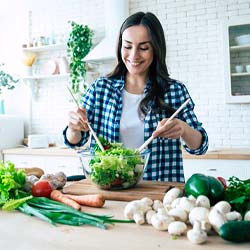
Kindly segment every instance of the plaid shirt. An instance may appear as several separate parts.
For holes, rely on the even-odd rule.
[[[89,121],[97,135],[103,137],[111,142],[119,142],[119,132],[122,109],[122,92],[125,82],[124,77],[117,79],[112,79],[101,77],[96,80],[90,87],[87,92],[83,97],[82,104],[86,109]],[[144,175],[144,180],[152,180],[176,182],[184,182],[184,176],[181,143],[181,139],[168,139],[157,137],[147,146],[151,153],[147,168]],[[176,117],[185,122],[191,127],[201,132],[202,136],[202,144],[198,149],[194,150],[189,149],[187,145],[183,145],[187,152],[198,155],[203,154],[208,150],[208,137],[206,132],[197,118],[194,112],[194,104],[191,98],[191,100]],[[185,86],[180,82],[172,79],[170,83],[170,88],[165,95],[165,102],[169,104],[172,108],[178,109],[190,96]],[[144,121],[144,138],[145,142],[151,136],[157,125],[163,118],[171,116],[162,110],[158,113],[153,112],[154,102],[149,103],[151,108],[147,114]],[[77,146],[81,146],[86,143],[89,137],[89,133],[82,132],[82,139],[78,144],[74,145],[69,143],[66,137],[66,127],[63,133],[64,134],[65,144],[71,147]],[[150,81],[149,80],[145,89],[145,93],[150,89]],[[95,144],[93,137],[91,141],[91,147]]]

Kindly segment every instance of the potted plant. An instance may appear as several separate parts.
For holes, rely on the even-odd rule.
[[[68,50],[68,54],[70,61],[69,65],[70,69],[71,87],[72,93],[76,95],[78,99],[82,93],[88,88],[84,81],[86,73],[86,65],[84,61],[83,63],[83,58],[88,54],[92,46],[92,42],[93,32],[87,25],[78,24],[74,21],[70,21],[71,27],[72,28],[69,36],[67,44]]]
[[[14,79],[14,77],[9,74],[2,69],[2,68],[4,64],[0,64],[0,96],[2,96],[4,88],[5,89],[14,89],[16,85],[19,80],[20,79]],[[3,98],[0,98],[0,113],[3,114],[4,114],[4,102]]]

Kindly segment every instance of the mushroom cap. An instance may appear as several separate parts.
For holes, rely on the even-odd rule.
[[[187,229],[187,227],[185,223],[180,221],[174,221],[170,223],[168,227],[168,230],[169,234],[174,235],[180,235],[184,233],[185,233],[185,232]]]
[[[191,224],[193,224],[195,220],[202,221],[208,221],[209,210],[207,208],[203,207],[196,207],[192,209],[189,214],[189,220]]]
[[[206,242],[207,238],[207,236],[206,232],[202,231],[189,230],[187,233],[187,237],[191,243],[196,244],[201,244],[205,242]]]

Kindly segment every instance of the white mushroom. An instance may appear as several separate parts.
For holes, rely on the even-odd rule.
[[[196,207],[192,209],[189,214],[189,221],[193,226],[193,224],[195,220],[202,221],[208,221],[209,210],[207,208],[203,207]]]
[[[179,206],[177,206],[183,209],[188,213],[195,207],[195,201],[193,200],[191,200],[186,197],[182,197],[180,200]]]
[[[208,233],[211,231],[212,227],[212,226],[208,220],[207,221],[203,220],[201,222],[201,229]]]
[[[181,196],[182,192],[179,188],[175,187],[173,188],[171,188],[165,195],[163,199],[163,203],[165,207],[166,204],[171,204],[177,197]]]
[[[146,205],[151,206],[153,205],[153,200],[147,197],[144,197],[140,200],[146,204]]]
[[[217,233],[219,233],[219,229],[223,224],[227,222],[227,220],[225,214],[222,213],[218,210],[217,210],[215,206],[210,210],[208,217],[209,221],[213,228]]]
[[[170,216],[172,216],[176,219],[174,220],[185,222],[187,221],[188,216],[186,211],[180,208],[174,208],[170,210],[169,210],[167,214]]]
[[[194,244],[201,244],[206,242],[207,240],[207,233],[201,229],[201,225],[200,221],[194,221],[193,229],[189,230],[187,233],[187,237],[191,243],[192,242]]]
[[[157,212],[157,214],[159,218],[163,216],[166,217],[164,216],[168,216],[168,215],[164,207],[160,208],[159,208]]]
[[[209,232],[211,229],[211,225],[208,218],[209,213],[209,209],[204,207],[195,207],[194,210],[193,208],[189,214],[189,222],[193,225],[196,220],[200,221],[201,223],[201,227],[203,231]]]
[[[164,207],[162,201],[158,200],[154,200],[153,203],[152,207],[154,211],[155,210],[157,212],[159,208],[163,208]]]
[[[155,214],[157,213],[153,210],[148,210],[146,213],[146,217],[145,215],[147,224],[152,224],[151,219],[154,214]]]
[[[207,196],[203,195],[199,195],[197,198],[195,203],[197,207],[204,207],[209,209],[210,207],[210,201]]]
[[[244,216],[244,220],[246,221],[250,221],[250,210],[246,212]]]
[[[178,207],[178,206],[180,202],[181,197],[179,197],[174,200],[173,201],[171,204],[171,207],[174,208]]]
[[[128,203],[125,207],[124,212],[124,216],[129,219],[132,220],[132,219],[136,221],[135,222],[139,224],[143,224],[145,221],[145,219],[143,223],[142,217],[144,217],[144,216],[147,211],[152,209],[151,206],[147,205],[149,204],[148,201],[150,200],[146,199],[143,199],[139,200],[135,200]]]
[[[220,201],[214,205],[214,208],[218,210],[220,213],[225,214],[229,212],[230,212],[231,208],[231,206],[229,202],[225,201]]]
[[[188,198],[190,200],[196,202],[196,199],[193,195],[189,195]]]
[[[168,231],[170,235],[181,235],[186,232],[187,228],[186,224],[184,222],[178,221],[173,221],[175,222],[171,222],[168,227]]]
[[[135,223],[140,225],[145,223],[145,219],[144,212],[143,210],[138,210],[135,214],[134,212],[133,219],[135,222]]]
[[[227,212],[226,217],[227,221],[241,221],[242,219],[242,217],[240,213],[236,211],[233,211],[228,213]]]
[[[164,212],[165,210],[161,208],[160,208],[156,214],[152,215],[151,220],[152,226],[158,230],[163,230],[163,231],[168,229],[168,225],[175,220],[174,219],[174,218],[170,216],[169,216],[165,213]]]

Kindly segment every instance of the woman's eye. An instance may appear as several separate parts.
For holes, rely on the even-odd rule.
[[[145,51],[149,49],[148,47],[143,48],[145,47],[141,47],[140,50]]]
[[[129,46],[122,46],[126,49],[131,49],[131,47]]]

